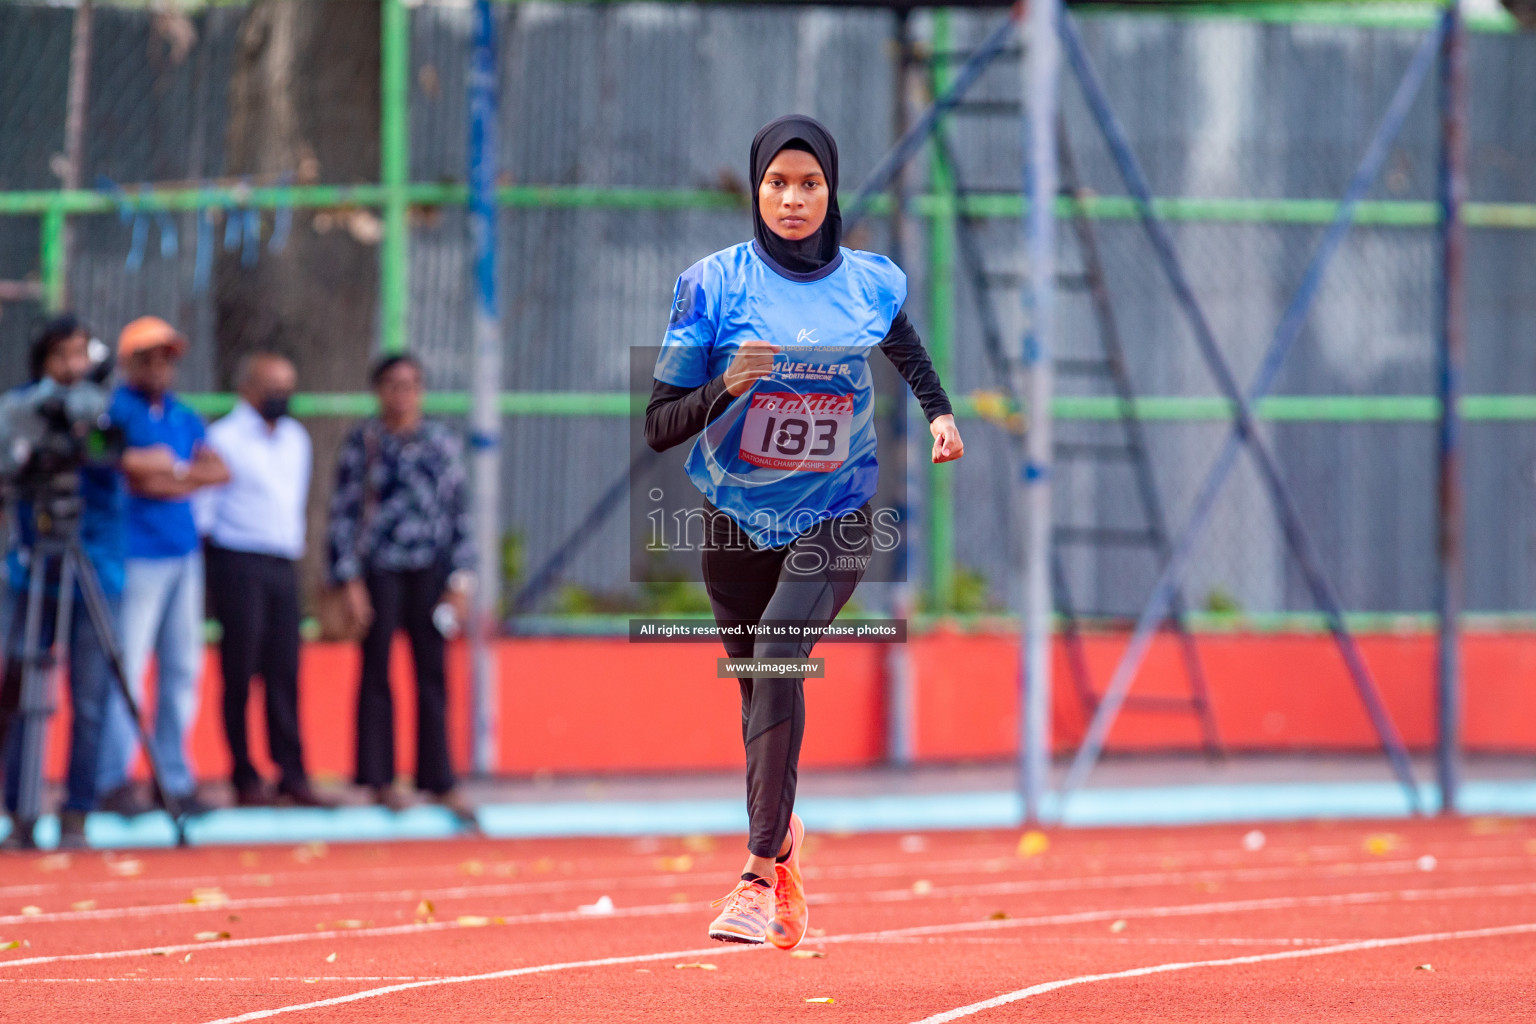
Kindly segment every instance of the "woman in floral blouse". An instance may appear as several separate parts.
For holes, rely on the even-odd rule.
[[[379,361],[371,376],[381,411],[352,430],[340,450],[329,525],[329,567],[332,583],[344,587],[354,619],[366,626],[358,704],[356,783],[371,789],[377,802],[398,809],[404,802],[394,789],[395,759],[389,657],[394,633],[403,628],[411,644],[417,688],[416,788],[472,823],[473,813],[459,797],[446,740],[445,632],[452,633],[467,611],[475,561],[468,510],[466,478],[460,440],[446,425],[422,418],[423,378],[421,363],[410,355],[393,355]]]

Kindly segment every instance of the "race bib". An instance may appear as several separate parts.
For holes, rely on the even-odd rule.
[[[847,459],[855,399],[850,395],[806,394],[770,392],[753,394],[741,434],[740,458],[756,466],[773,469],[827,472],[838,469]]]

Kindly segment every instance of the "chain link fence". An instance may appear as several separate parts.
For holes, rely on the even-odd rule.
[[[460,417],[471,380],[469,243],[464,206],[471,12],[462,2],[408,5],[408,259],[392,277],[377,127],[383,112],[377,52],[341,74],[298,73],[260,103],[263,129],[284,141],[264,157],[248,153],[253,101],[240,76],[270,72],[274,40],[313,38],[283,19],[283,3],[93,7],[81,182],[90,197],[58,201],[75,9],[0,2],[0,283],[0,384],[17,384],[25,341],[55,288],[104,338],[144,312],[171,318],[195,340],[181,383],[215,413],[238,351],[272,343],[293,347],[308,391],[363,392],[367,355],[401,340],[424,359],[440,413]],[[895,14],[875,9],[675,4],[498,4],[502,190],[499,229],[506,405],[502,519],[512,593],[569,534],[628,466],[628,351],[659,339],[676,275],[699,257],[746,237],[747,145],[759,124],[790,109],[819,116],[840,139],[845,197],[885,153],[932,87],[1002,16],[996,11],[916,12],[910,24],[917,60],[901,73]],[[1429,18],[1389,26],[1122,12],[1081,18],[1090,53],[1171,223],[1181,257],[1239,379],[1248,379]],[[1283,373],[1264,428],[1348,610],[1424,613],[1433,607],[1436,451],[1433,418],[1436,258],[1433,204],[1439,134],[1432,81],[1424,89]],[[1009,512],[1016,464],[1003,416],[983,416],[1002,383],[981,342],[983,301],[1017,333],[1022,137],[1018,59],[995,63],[973,95],[991,107],[950,118],[953,165],[981,217],[960,225],[929,151],[908,168],[909,216],[900,234],[884,214],[865,221],[853,243],[899,255],[912,283],[907,307],[962,404],[969,451],[947,492],[913,460],[915,572],[935,609],[1002,610],[1013,605],[1018,537]],[[1480,30],[1471,37],[1471,199],[1485,211],[1469,233],[1469,394],[1509,397],[1536,393],[1536,312],[1524,268],[1535,264],[1536,159],[1536,47],[1528,36]],[[1142,423],[1166,520],[1177,530],[1227,428],[1214,388],[1135,220],[1102,207],[1093,222],[1134,391],[1166,401]],[[1527,419],[1480,418],[1467,426],[1468,608],[1489,612],[1536,612],[1533,431]],[[1311,610],[1257,476],[1245,463],[1226,490],[1187,582],[1194,607],[1259,616]],[[533,608],[546,612],[630,610],[644,601],[628,577],[628,530],[621,511],[594,528]],[[1138,610],[1157,568],[1149,553],[1101,545],[1062,553],[1072,591],[1084,610],[1122,617]],[[1128,530],[1141,516],[1125,467],[1094,462],[1059,473],[1058,523]],[[1065,84],[1063,116],[1083,189],[1096,198],[1126,193],[1074,86]],[[1061,377],[1058,434],[1081,443],[1113,443],[1120,426],[1072,401],[1110,395],[1103,382]],[[313,398],[303,409],[318,443],[315,528],[335,443],[361,400]],[[1061,358],[1091,357],[1103,342],[1086,292],[1063,287]],[[379,38],[379,4],[328,2],[326,31]],[[945,237],[971,229],[995,278],[978,288]],[[309,287],[308,327],[285,335],[265,313]],[[375,312],[382,293],[405,283],[406,320],[400,337]],[[49,210],[63,211],[69,246],[50,264]],[[1082,256],[1063,226],[1060,264],[1071,274]],[[880,608],[892,595],[875,587],[860,600]],[[1382,399],[1378,406],[1338,406],[1337,397]],[[312,297],[335,281],[334,304]]]

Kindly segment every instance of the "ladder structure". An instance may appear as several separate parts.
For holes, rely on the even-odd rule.
[[[1056,278],[1061,293],[1087,296],[1095,323],[1099,351],[1054,359],[1057,376],[1080,380],[1117,398],[1116,437],[1108,441],[1057,437],[1051,447],[1058,472],[1129,473],[1138,520],[1132,527],[1060,522],[1053,527],[1051,565],[1053,601],[1061,628],[1073,690],[1088,721],[1098,712],[1100,697],[1086,656],[1086,622],[1122,622],[1127,616],[1080,608],[1071,590],[1065,553],[1116,550],[1129,557],[1141,553],[1154,568],[1165,564],[1171,553],[1168,530],[1143,431],[1132,406],[1135,397],[1092,220],[1083,209],[1083,192],[1063,122],[1058,119],[1060,194],[1067,202],[1078,268]],[[971,183],[961,169],[946,125],[939,125],[933,136],[948,170],[957,203],[956,237],[960,262],[975,295],[983,345],[992,368],[1016,407],[1020,407],[1015,368],[1006,347],[998,302],[1016,298],[1023,279],[1018,266],[1002,269],[988,266],[981,238],[983,220],[968,212],[967,197],[986,191]],[[1188,624],[1188,607],[1181,587],[1173,597],[1165,625],[1178,647],[1187,687],[1185,695],[1129,695],[1123,707],[1132,712],[1190,714],[1195,718],[1206,755],[1216,757],[1223,753],[1199,650]],[[952,105],[949,124],[1004,118],[1016,124],[1023,108],[1019,100],[963,99]],[[1024,51],[1015,45],[999,52],[994,59],[1019,61]],[[964,59],[967,54],[938,54],[929,60]],[[1020,431],[1011,431],[1017,443]]]

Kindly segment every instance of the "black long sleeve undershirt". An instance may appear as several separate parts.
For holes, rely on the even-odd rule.
[[[652,395],[647,407],[645,427],[647,444],[655,451],[663,451],[693,438],[730,403],[722,374],[695,388],[680,387],[654,379]],[[953,413],[951,404],[920,337],[905,313],[900,311],[879,347],[908,384],[930,422],[939,416]]]

